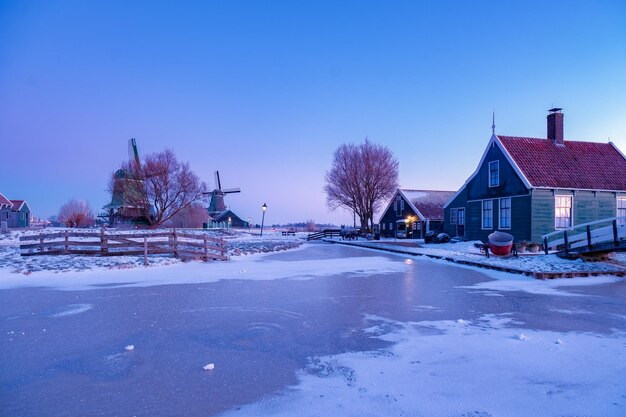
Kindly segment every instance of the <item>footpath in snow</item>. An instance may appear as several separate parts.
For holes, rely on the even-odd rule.
[[[622,254],[617,254],[612,262],[586,262],[581,259],[575,260],[562,259],[553,254],[546,255],[542,253],[530,254],[531,253],[521,254],[517,257],[504,257],[492,256],[488,257],[481,253],[479,249],[474,246],[474,242],[463,242],[439,244],[424,244],[406,240],[400,241],[389,240],[373,241],[360,240],[354,241],[341,240],[340,238],[327,238],[322,241],[410,255],[423,256],[473,266],[507,272],[529,275],[539,278],[575,277],[586,276],[609,275],[626,276],[626,256]]]

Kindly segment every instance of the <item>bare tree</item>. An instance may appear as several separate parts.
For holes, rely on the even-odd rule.
[[[93,225],[95,221],[95,218],[92,210],[87,202],[71,199],[59,209],[58,221],[68,227],[76,228],[77,227],[84,227]]]
[[[315,232],[317,227],[315,221],[311,219],[310,219],[306,221],[306,231],[309,232]]]
[[[197,203],[194,203],[176,214],[166,223],[168,227],[179,228],[202,228],[204,223],[208,223],[210,217],[206,208]]]
[[[358,145],[352,144],[343,144],[334,153],[331,169],[326,173],[326,183],[324,190],[327,195],[327,204],[332,209],[342,207],[351,211],[359,217],[362,230],[374,227],[374,214],[381,208],[381,204],[387,199],[391,197],[398,187],[398,178],[399,164],[388,147],[371,143],[367,138],[364,143]]]
[[[109,189],[113,194],[118,193],[123,201],[123,206],[126,215],[140,218],[153,228],[160,226],[181,212],[202,199],[202,193],[206,190],[206,186],[191,169],[188,163],[178,161],[173,151],[167,150],[147,155],[138,167],[136,163],[124,163],[117,173],[112,175],[109,185]],[[119,172],[123,172],[126,176],[120,176]]]

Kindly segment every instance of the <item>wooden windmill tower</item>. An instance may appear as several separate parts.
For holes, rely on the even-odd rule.
[[[216,187],[212,192],[203,193],[206,195],[210,195],[210,200],[208,210],[210,216],[214,218],[219,217],[219,214],[226,211],[226,207],[224,201],[224,197],[226,194],[239,193],[241,192],[240,188],[222,189],[220,180],[219,171],[215,171],[215,183]]]

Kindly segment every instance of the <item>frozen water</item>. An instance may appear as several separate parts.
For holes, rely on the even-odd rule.
[[[626,290],[623,279],[587,278],[583,280],[540,281],[517,276],[509,282],[503,274],[498,281],[480,271],[417,259],[405,264],[406,257],[331,245],[311,244],[298,251],[251,258],[246,265],[233,261],[229,276],[217,263],[185,269],[185,264],[156,268],[112,271],[112,275],[91,272],[59,274],[36,280],[27,288],[6,284],[0,294],[0,409],[3,415],[35,416],[116,415],[167,416],[256,415],[283,416],[382,415],[471,416],[585,415],[592,416],[626,416],[626,352]],[[53,317],[78,305],[93,306],[77,314]],[[209,364],[217,364],[212,371],[202,369]],[[99,286],[114,283],[136,286]],[[131,353],[122,347],[137,346]]]

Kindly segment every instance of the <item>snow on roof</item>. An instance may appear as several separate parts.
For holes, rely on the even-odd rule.
[[[538,138],[503,136],[498,135],[498,138],[515,163],[533,187],[597,190],[626,191],[626,159],[612,143],[585,142],[566,140],[563,145],[556,145],[551,140]]]
[[[0,195],[0,208],[4,206],[9,207],[9,209],[13,205],[11,201],[6,198],[1,192]]]
[[[456,192],[452,191],[426,190],[404,189],[399,190],[422,216],[424,220],[444,220],[444,205],[452,196]]]

